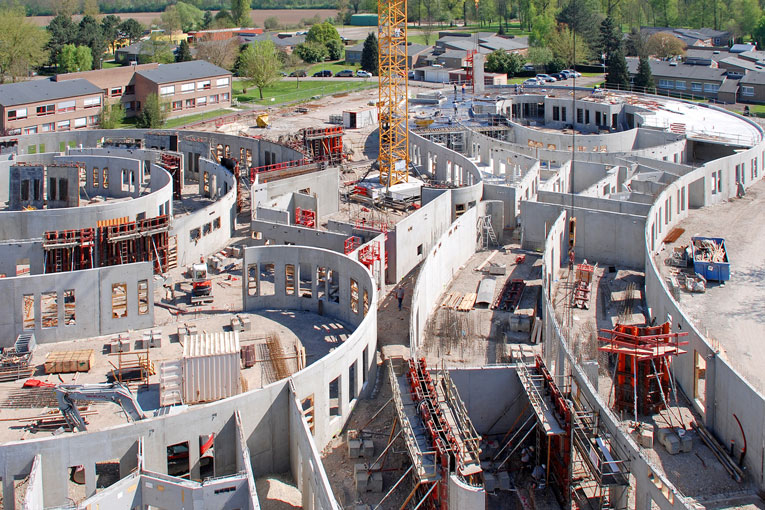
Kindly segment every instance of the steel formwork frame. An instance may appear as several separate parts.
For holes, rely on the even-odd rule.
[[[407,0],[381,0],[378,4],[378,43],[379,95],[378,108],[379,130],[379,158],[380,182],[387,187],[403,182],[408,182],[409,153],[408,148],[408,114],[407,17]]]
[[[75,270],[90,269],[94,267],[95,236],[95,229],[91,228],[76,230],[50,231],[44,233],[43,239],[44,259],[44,273],[56,273]]]
[[[686,353],[680,347],[689,343],[678,340],[682,336],[687,336],[688,332],[672,333],[670,321],[657,326],[637,326],[617,324],[613,330],[603,329],[599,333],[609,335],[597,337],[601,343],[598,350],[616,355],[614,390],[615,409],[634,412],[636,414],[654,414],[667,407],[672,381],[670,375],[670,356]]]

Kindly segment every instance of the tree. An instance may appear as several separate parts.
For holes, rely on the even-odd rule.
[[[247,78],[248,82],[257,87],[259,91],[260,99],[263,99],[263,88],[279,80],[280,76],[279,72],[281,67],[276,48],[273,42],[268,40],[254,42],[246,47],[240,57],[239,75]]]
[[[280,23],[278,18],[274,16],[270,16],[264,20],[264,29],[267,30],[278,30],[280,26]]]
[[[490,53],[486,58],[485,67],[486,71],[494,73],[504,73],[507,63],[509,59],[509,55],[505,50],[498,49]]]
[[[561,25],[558,30],[553,31],[550,35],[548,46],[552,50],[553,56],[559,58],[564,61],[567,67],[568,67],[578,62],[585,61],[589,58],[591,52],[585,41],[581,38],[574,38],[574,32],[564,25]]]
[[[616,88],[625,89],[629,87],[630,80],[629,77],[626,60],[620,48],[611,54],[611,56],[607,62],[606,84],[613,86]]]
[[[93,60],[90,48],[86,46],[76,46],[72,44],[68,44],[63,47],[59,55],[58,68],[59,73],[66,73],[83,71],[87,71],[93,69]]]
[[[213,21],[213,17],[211,11],[207,10],[204,13],[204,15],[202,25],[202,29],[209,29]]]
[[[95,17],[100,14],[100,9],[97,0],[83,0],[82,14],[86,16],[90,16]]]
[[[334,39],[329,41],[326,45],[329,60],[338,60],[342,59],[344,47],[343,43],[340,41]]]
[[[67,44],[75,44],[78,34],[78,26],[72,20],[70,16],[63,15],[59,15],[52,19],[46,28],[50,37],[45,47],[49,53],[49,63],[54,64],[58,62],[58,58],[62,47]]]
[[[532,26],[529,38],[529,43],[534,46],[538,46],[543,47],[548,45],[550,36],[555,30],[555,19],[551,12],[543,12],[543,13],[534,17],[531,23]]]
[[[655,86],[648,58],[642,55],[639,59],[638,71],[634,81],[634,86],[638,88],[638,91],[643,91],[649,94],[652,90],[655,91]]]
[[[22,8],[17,7],[0,9],[0,82],[4,82],[7,76],[14,81],[22,77],[27,78],[32,70],[42,65],[47,59],[45,48],[48,41],[48,36],[45,30],[28,21]]]
[[[119,26],[121,21],[119,17],[110,14],[110,15],[104,17],[101,21],[101,29],[108,48],[112,54],[115,50],[115,43],[119,37]]]
[[[569,66],[567,64],[563,59],[558,57],[554,57],[546,66],[546,71],[549,73],[557,73]]]
[[[312,42],[325,45],[332,40],[336,40],[341,42],[340,36],[336,28],[331,23],[324,22],[311,26],[306,37],[306,42]]]
[[[234,20],[229,11],[222,9],[215,16],[212,22],[209,27],[211,29],[216,29],[235,28],[236,26]]]
[[[599,5],[593,3],[587,0],[571,0],[560,12],[557,17],[558,23],[562,23],[567,25],[580,36],[584,39],[587,44],[595,46],[599,43],[599,33],[598,28],[601,24],[602,18],[598,11]]]
[[[184,62],[193,60],[188,42],[186,40],[182,40],[179,45],[175,52],[175,62]]]
[[[89,47],[92,54],[93,64],[94,69],[100,69],[102,58],[107,48],[107,43],[104,37],[101,25],[94,17],[85,15],[80,22],[77,39],[77,45],[80,46],[84,45]]]
[[[754,33],[763,11],[759,7],[757,0],[735,0],[731,6],[731,13],[733,13],[734,18],[733,31],[734,35],[743,36],[752,36],[754,39]]]
[[[162,64],[175,62],[175,56],[173,52],[173,45],[168,41],[157,37],[153,37],[141,42],[141,47],[138,56],[138,63],[143,64],[155,62]]]
[[[305,42],[307,43],[300,44],[295,47],[294,51],[301,59],[307,63],[314,63],[326,60],[328,54],[326,46],[315,42]]]
[[[143,25],[139,22],[133,18],[128,18],[119,25],[119,33],[121,37],[128,39],[129,43],[131,44],[142,36],[144,29]]]
[[[600,35],[598,47],[598,53],[606,55],[606,59],[615,51],[621,48],[622,44],[622,34],[611,17],[607,17],[602,22],[600,26]]]
[[[99,119],[99,127],[103,129],[115,129],[121,124],[125,116],[125,109],[121,102],[118,100],[112,103],[106,102],[103,106]]]
[[[765,15],[763,15],[758,20],[753,33],[753,38],[756,42],[758,48],[765,47]]]
[[[169,31],[175,31],[179,30],[186,32],[193,30],[202,24],[204,17],[204,13],[198,8],[191,4],[183,2],[178,2],[167,7],[160,17],[162,26]]]
[[[250,0],[231,0],[231,13],[234,23],[237,27],[248,27],[252,25],[252,21],[250,17]]]
[[[233,38],[226,40],[212,40],[199,42],[197,45],[197,59],[204,60],[222,68],[231,69],[235,62],[239,52],[239,44],[237,38]]]
[[[537,66],[546,66],[553,58],[552,52],[549,48],[541,47],[530,47],[528,53],[528,61]]]
[[[638,56],[647,55],[647,39],[641,31],[637,28],[633,28],[628,37],[626,43],[626,54],[629,56]]]
[[[376,75],[378,74],[378,39],[374,33],[369,33],[364,42],[361,57],[361,69]]]
[[[140,128],[154,129],[163,127],[167,117],[167,104],[163,104],[156,93],[151,93],[146,98],[143,105],[143,109],[137,119],[136,126]]]
[[[685,52],[685,45],[680,39],[666,32],[657,32],[649,37],[646,46],[646,50],[649,55],[653,55],[662,59],[683,55]]]

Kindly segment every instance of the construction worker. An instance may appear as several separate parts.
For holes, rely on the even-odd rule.
[[[533,486],[534,489],[544,489],[544,481],[546,473],[546,464],[542,464],[536,466],[532,472],[532,477],[534,481]]]
[[[398,301],[398,311],[402,310],[402,304],[405,293],[403,286],[399,286],[396,291],[396,297]]]
[[[466,90],[466,87],[464,83],[462,85],[462,94],[463,98],[464,98]]]

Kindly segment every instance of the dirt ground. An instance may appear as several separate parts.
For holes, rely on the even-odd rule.
[[[260,478],[256,480],[256,489],[261,510],[290,510],[302,508],[302,496],[290,474],[286,473]]]

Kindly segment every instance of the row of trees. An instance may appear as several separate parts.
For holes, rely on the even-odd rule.
[[[85,14],[95,15],[100,13],[109,14],[155,12],[162,11],[170,5],[174,4],[174,0],[31,0],[24,0],[26,16],[45,16]],[[336,0],[252,0],[251,5],[252,9],[336,9]],[[191,4],[202,10],[218,10],[228,8],[230,3],[228,0],[186,0]]]

